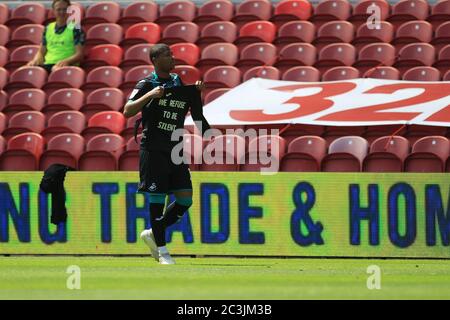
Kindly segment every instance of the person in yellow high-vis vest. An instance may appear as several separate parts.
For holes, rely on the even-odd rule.
[[[46,26],[43,35],[42,43],[39,50],[36,55],[26,66],[41,66],[50,73],[63,67],[73,65],[78,65],[83,57],[83,47],[85,39],[84,32],[74,24],[68,23],[68,19],[67,8],[71,5],[70,0],[53,0],[52,6],[56,20]]]

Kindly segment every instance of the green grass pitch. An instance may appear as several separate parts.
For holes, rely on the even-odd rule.
[[[209,299],[376,299],[450,299],[450,260],[392,260],[370,259],[302,259],[256,258],[196,258],[180,257],[176,258],[177,264],[172,266],[161,266],[148,257],[13,256],[0,256],[0,299],[160,299],[165,300],[178,299],[182,300]],[[370,290],[366,287],[368,277],[367,268],[370,264],[380,266],[381,276],[381,289]],[[71,290],[67,288],[67,280],[71,275],[65,272],[70,265],[79,266],[81,271],[80,282],[81,290]]]

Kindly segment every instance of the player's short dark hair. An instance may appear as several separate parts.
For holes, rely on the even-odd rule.
[[[156,58],[161,54],[166,51],[170,51],[170,47],[166,44],[160,43],[153,45],[150,50],[150,60],[153,62],[155,58]]]
[[[61,2],[65,2],[69,7],[71,4],[70,0],[53,0],[52,4],[52,8],[55,8],[53,7],[57,4],[55,3]]]

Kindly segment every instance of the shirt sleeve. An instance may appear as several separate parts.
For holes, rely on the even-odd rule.
[[[42,45],[45,46],[47,45],[46,37],[47,27],[46,25],[43,32],[42,41]]]
[[[201,98],[201,95],[199,91],[194,84],[186,87],[187,88],[189,88],[191,97],[191,114],[192,118],[196,123],[196,125],[199,120],[201,123],[202,135],[204,135],[206,131],[210,129],[210,126],[203,114],[203,106]]]
[[[143,80],[142,80],[138,82],[134,89],[131,93],[128,99],[128,101],[134,101],[138,99],[144,95],[148,92],[152,90],[153,88],[150,82]]]
[[[85,34],[83,30],[81,29],[75,28],[73,29],[74,35],[74,45],[84,45],[85,43]]]

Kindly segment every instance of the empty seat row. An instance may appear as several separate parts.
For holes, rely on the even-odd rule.
[[[267,66],[275,66],[283,72],[294,66],[313,66],[323,73],[334,66],[352,66],[358,69],[363,73],[374,66],[394,66],[403,74],[407,69],[417,66],[432,66],[438,69],[443,75],[450,69],[450,43],[438,52],[429,43],[415,43],[409,44],[402,48],[399,54],[395,54],[395,49],[392,45],[385,43],[375,43],[366,45],[358,54],[355,47],[347,43],[337,43],[328,45],[318,52],[315,47],[307,43],[295,43],[288,45],[278,54],[274,44],[264,43],[256,43],[247,45],[240,54],[235,44],[225,43],[213,43],[201,51],[195,44],[182,43],[171,46],[177,64],[195,66],[200,72],[201,77],[211,67],[222,65],[233,65],[240,69],[243,73],[253,67],[262,65]],[[83,62],[82,66],[87,73],[101,66],[118,66],[127,67],[126,73],[134,66],[149,63],[141,58],[122,60],[123,50],[115,45],[98,45],[90,50],[89,58]],[[26,57],[22,57],[15,61],[7,63],[5,67],[12,63],[18,63],[17,67],[26,63]],[[26,46],[16,49],[23,50],[28,55]],[[11,73],[11,79],[15,72],[25,73],[19,69]],[[43,74],[44,79],[48,76]]]
[[[285,0],[273,5],[269,0],[247,0],[235,5],[230,1],[219,0],[209,1],[197,8],[192,1],[172,1],[161,6],[153,2],[135,2],[122,9],[119,4],[112,2],[100,2],[84,8],[82,5],[75,3],[82,26],[87,30],[98,23],[107,22],[119,23],[126,28],[137,22],[156,22],[164,28],[171,23],[179,21],[194,21],[201,26],[208,22],[217,20],[232,21],[239,24],[254,20],[270,20],[279,25],[292,20],[309,20],[319,24],[332,20],[348,20],[356,24],[362,24],[369,16],[367,9],[375,3],[380,10],[380,18],[396,24],[413,19],[428,20],[436,26],[443,21],[448,21],[449,16],[448,1],[441,1],[432,6],[425,0],[404,0],[392,5],[388,2],[383,0],[375,0],[370,2],[362,0],[353,6],[349,1],[339,0],[321,1],[315,7],[309,1]],[[35,3],[20,5],[14,9],[9,17],[9,8],[5,5],[0,6],[0,23],[4,23],[12,27],[28,22],[42,24],[52,20],[53,14],[51,10],[47,10],[42,4]]]
[[[124,33],[120,25],[112,23],[101,23],[94,26],[87,32],[85,45],[87,50],[92,47],[99,44],[115,44],[127,49],[135,44],[146,43],[152,44],[160,42],[171,45],[178,42],[196,43],[201,49],[210,43],[223,42],[235,43],[241,50],[247,43],[260,42],[275,43],[280,50],[287,44],[295,42],[306,42],[311,43],[319,50],[327,44],[337,42],[353,43],[359,50],[365,43],[382,42],[392,43],[398,51],[407,43],[420,42],[432,43],[440,49],[449,39],[450,21],[442,24],[433,32],[432,26],[429,22],[418,20],[406,22],[394,32],[394,27],[388,21],[381,21],[378,27],[374,28],[367,24],[363,24],[357,29],[349,21],[329,21],[317,30],[313,23],[306,21],[292,21],[284,25],[277,31],[275,24],[269,21],[251,21],[238,30],[236,25],[229,21],[217,21],[206,25],[200,33],[198,26],[192,22],[176,22],[171,24],[161,33],[160,27],[154,23],[139,23],[132,26]],[[11,36],[8,26],[0,25],[0,45],[12,50],[23,45],[38,45],[42,42],[43,25],[29,24],[18,27]]]
[[[411,149],[408,140],[400,136],[381,137],[373,142],[370,147],[366,140],[357,136],[348,136],[337,139],[327,147],[325,140],[317,136],[305,136],[296,138],[286,147],[279,136],[264,136],[251,140],[246,149],[244,138],[237,135],[229,135],[219,136],[212,142],[205,144],[199,136],[189,134],[184,136],[184,158],[193,170],[210,171],[259,171],[263,168],[271,167],[271,170],[289,172],[314,172],[318,171],[333,172],[439,172],[450,171],[450,143],[446,137],[438,136],[427,136],[416,141]],[[81,170],[98,171],[124,170],[128,171],[137,170],[139,158],[138,154],[139,144],[132,139],[127,142],[118,134],[99,134],[86,143],[81,135],[74,133],[59,134],[51,139],[44,151],[44,140],[38,133],[23,133],[6,142],[0,137],[0,170],[16,171],[44,170],[52,163],[62,163]],[[267,160],[272,161],[267,166]],[[221,159],[213,162],[212,159]]]

